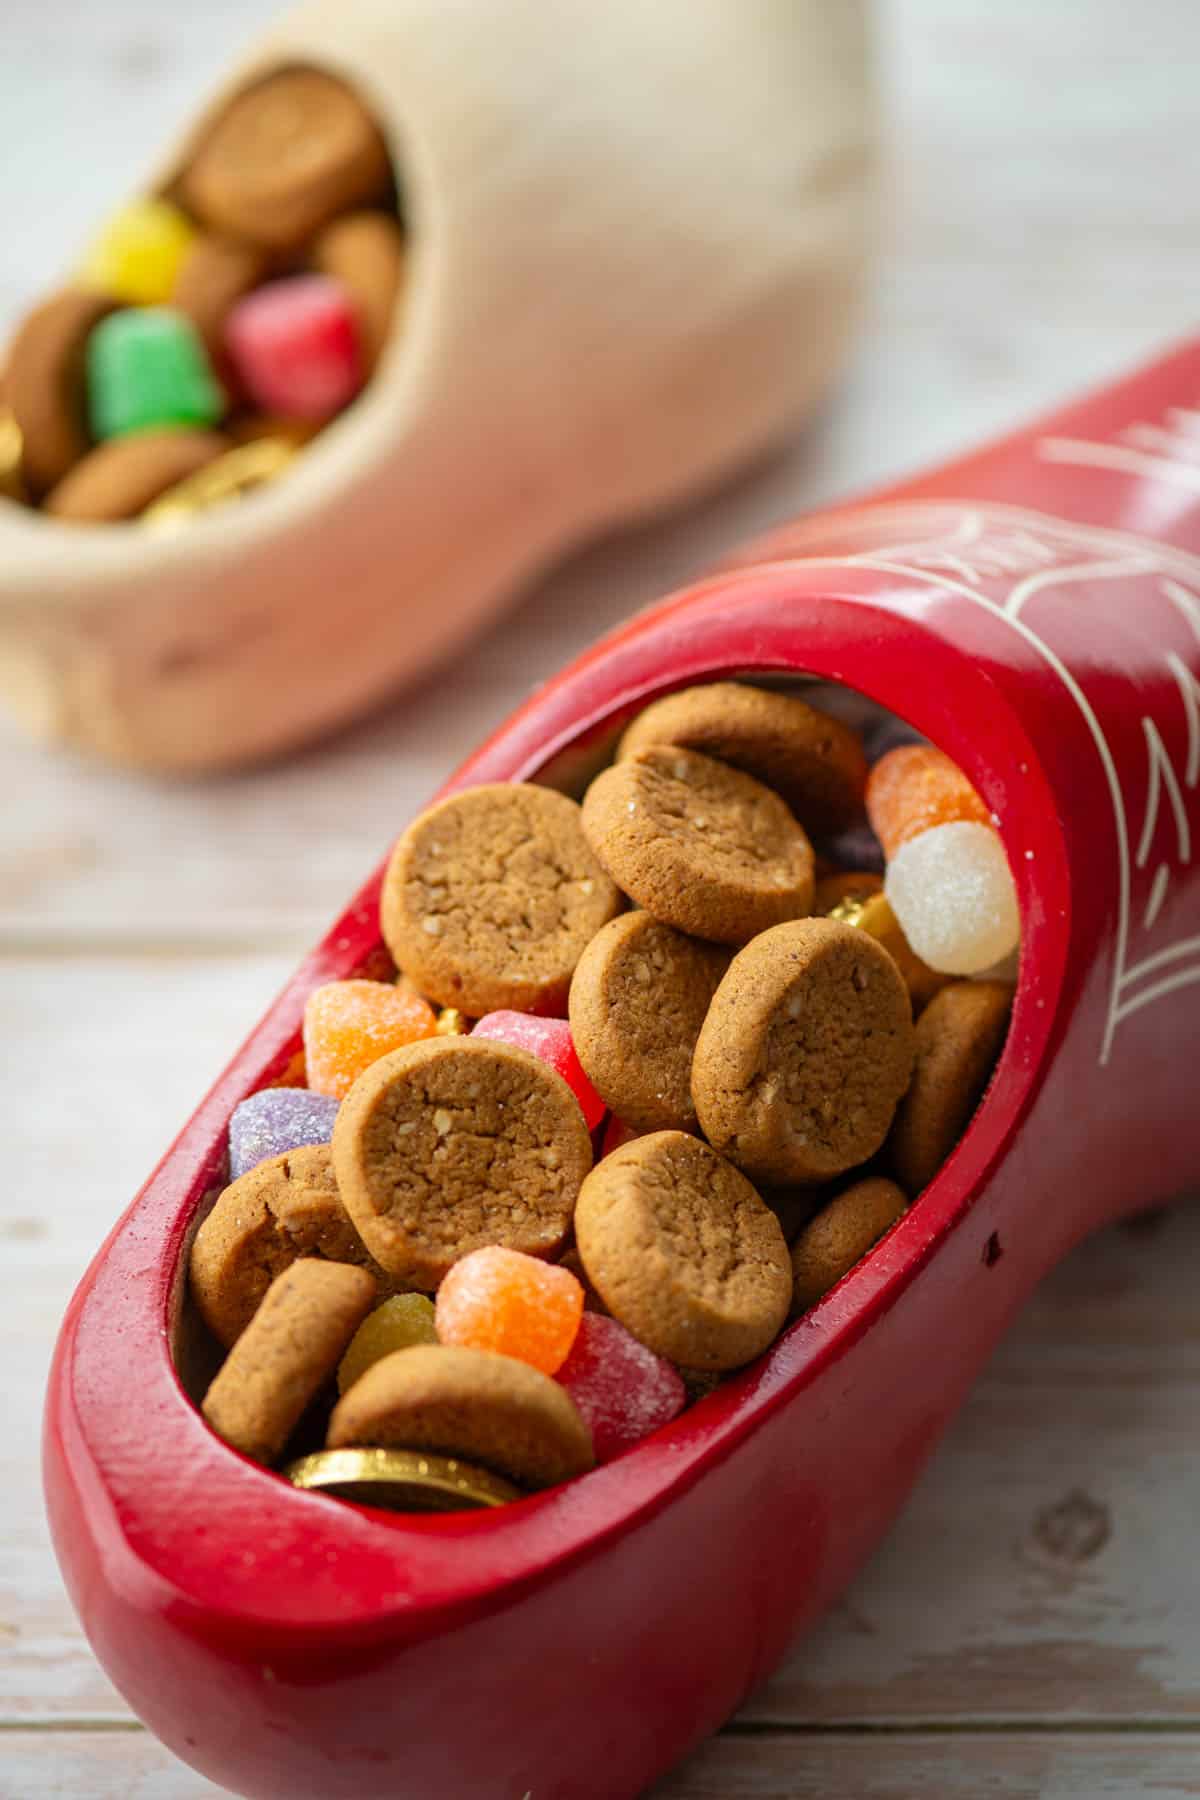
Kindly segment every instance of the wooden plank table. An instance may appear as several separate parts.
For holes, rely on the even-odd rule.
[[[1200,10],[1185,0],[1006,0],[894,0],[880,18],[895,141],[883,256],[868,324],[853,367],[821,419],[790,451],[742,478],[714,501],[577,557],[455,667],[335,742],[250,776],[167,788],[49,757],[0,726],[0,1012],[9,1049],[2,1104],[8,1159],[0,1201],[0,1340],[6,1396],[0,1454],[0,1796],[193,1800],[216,1793],[141,1731],[92,1659],[58,1582],[42,1518],[35,1459],[40,1394],[56,1322],[87,1258],[225,1056],[390,837],[446,771],[532,684],[621,615],[690,574],[750,529],[945,452],[1126,364],[1194,324],[1200,276],[1193,168]],[[1200,1209],[1182,1208],[1099,1238],[1079,1251],[1035,1298],[988,1369],[897,1529],[843,1604],[727,1729],[658,1789],[663,1798],[1001,1796],[1200,1795],[1200,1580],[1195,1542],[1200,1493],[1200,1331],[1191,1270],[1200,1264]],[[259,0],[165,9],[149,0],[41,0],[7,22],[0,80],[6,147],[0,170],[0,326],[71,256],[93,220],[137,179],[158,143],[269,5]]]

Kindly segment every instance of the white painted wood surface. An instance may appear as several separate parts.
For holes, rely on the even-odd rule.
[[[331,744],[246,778],[167,789],[50,759],[0,728],[0,1014],[8,1047],[1,1111],[8,1153],[0,1199],[0,1346],[5,1374],[0,1445],[0,1797],[189,1800],[216,1793],[138,1729],[90,1656],[57,1580],[41,1517],[35,1454],[41,1387],[58,1314],[106,1228],[275,987],[438,777],[545,674],[612,622],[774,518],[965,445],[1190,330],[1200,309],[1200,238],[1193,175],[1200,12],[1190,1],[893,0],[880,17],[894,129],[892,193],[878,287],[856,363],[822,421],[800,443],[705,506],[595,549],[547,582],[455,668]],[[787,1663],[731,1727],[660,1788],[672,1800],[1008,1795],[1061,1800],[1200,1793],[1200,1577],[1195,1549],[1200,1496],[1200,1349],[1192,1272],[1200,1258],[1200,1208],[1087,1244],[1037,1296],[993,1362],[895,1532],[841,1608]],[[7,1],[0,77],[0,328],[70,257],[102,209],[135,183],[156,143],[270,6],[263,0],[166,9],[147,0],[40,0],[35,8]]]

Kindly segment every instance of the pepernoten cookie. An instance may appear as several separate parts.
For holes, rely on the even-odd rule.
[[[498,1244],[543,1257],[556,1254],[567,1240],[579,1187],[592,1162],[591,1139],[580,1107],[567,1083],[547,1064],[527,1052],[496,1041],[449,1036],[423,1040],[381,1057],[356,1080],[340,1109],[333,1136],[333,1161],[342,1200],[370,1253],[398,1280],[432,1291],[455,1261],[480,1245]]]
[[[205,468],[230,449],[229,440],[221,434],[201,430],[167,429],[142,431],[108,439],[83,456],[45,497],[44,512],[62,520],[83,523],[113,522],[134,518],[170,489]]]
[[[712,758],[681,748],[651,745],[601,773],[589,786],[583,802],[583,827],[596,854],[620,888],[656,918],[690,935],[721,943],[742,944],[770,926],[808,913],[813,895],[813,854],[807,835],[778,795],[752,778]]]
[[[867,772],[866,756],[857,734],[844,724],[795,697],[730,681],[684,689],[649,705],[627,728],[617,752],[621,760],[652,744],[668,744],[696,750],[741,770],[778,792],[810,833],[829,835],[849,824],[862,809]]]
[[[316,68],[294,67],[276,71],[235,96],[207,129],[179,179],[179,192],[187,207],[214,230],[269,250],[296,251],[334,215],[385,196],[392,175],[387,145],[370,114],[344,82]]]
[[[253,1459],[270,1464],[278,1458],[309,1403],[332,1375],[359,1325],[376,1302],[376,1281],[366,1270],[341,1263],[305,1259],[292,1264],[272,1282],[255,1315],[234,1346],[204,1397],[202,1412],[215,1431],[231,1445]]]
[[[4,377],[4,396],[23,437],[23,478],[36,497],[54,487],[88,449],[91,441],[85,419],[84,376],[85,345],[94,327],[114,310],[114,302],[102,295],[77,288],[64,288],[28,313],[9,348]]]
[[[868,1178],[853,1184],[830,1201],[801,1231],[792,1246],[791,1256],[794,1290],[794,1309],[799,1313],[811,1307],[857,1263],[906,1209],[906,1196],[894,1182],[880,1178]]]
[[[570,1397],[559,1383],[526,1363],[489,1351],[431,1344],[397,1351],[376,1362],[343,1396],[333,1412],[327,1436],[328,1447],[375,1446],[421,1449],[475,1461],[528,1487],[544,1487],[591,1469],[594,1459],[590,1435]]]
[[[763,934],[736,956],[716,993],[699,1037],[693,1062],[692,1089],[700,1124],[713,1146],[754,1177],[777,1184],[825,1181],[868,1159],[884,1141],[912,1070],[913,1030],[909,995],[893,959],[868,935],[836,920],[811,918],[783,925]]]
[[[640,910],[618,916],[597,932],[580,959],[569,990],[569,1019],[576,1052],[591,1083],[625,1124],[642,1131],[695,1128],[695,1111],[690,1092],[691,1062],[695,1044],[711,999],[730,962],[728,949],[688,937]]]
[[[381,930],[396,961],[426,997],[475,1017],[500,1009],[552,1014],[563,1010],[576,962],[595,932],[621,909],[621,896],[587,844],[577,804],[556,791],[532,784],[493,784],[455,794],[422,813],[401,836],[388,865],[381,898]]]
[[[899,1110],[890,1142],[891,1161],[908,1194],[916,1195],[938,1171],[962,1135],[991,1074],[1006,1035],[1014,990],[1010,983],[982,980],[954,982],[935,995],[918,1020],[915,1035],[915,1065],[911,1086]]]
[[[226,1187],[195,1236],[190,1259],[190,1279],[193,1296],[209,1328],[224,1346],[232,1346],[252,1319],[273,1279],[299,1258],[317,1258],[367,1267],[375,1275],[381,1298],[391,1292],[393,1284],[370,1257],[340,1200],[328,1144],[294,1149],[261,1162]]]
[[[348,214],[329,225],[312,246],[311,260],[314,267],[344,284],[353,298],[359,329],[360,347],[365,373],[372,373],[389,335],[405,271],[405,241],[403,229],[395,217],[377,209]]]
[[[741,1366],[766,1349],[782,1327],[790,1306],[792,1282],[787,1246],[778,1222],[749,1181],[710,1147],[687,1133],[666,1131],[639,1138],[602,1160],[583,1183],[576,1212],[577,1248],[588,1276],[613,1316],[649,1348],[673,1362],[697,1369],[723,1370]]]

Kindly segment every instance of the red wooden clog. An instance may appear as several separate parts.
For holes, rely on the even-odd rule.
[[[727,672],[804,672],[848,683],[913,723],[960,762],[998,817],[1020,892],[1024,949],[1012,1031],[987,1100],[949,1163],[877,1250],[754,1365],[624,1457],[587,1477],[495,1512],[432,1517],[391,1516],[296,1491],[216,1440],[183,1390],[172,1358],[189,1221],[220,1170],[229,1111],[287,1060],[310,986],[352,972],[377,942],[376,875],[243,1046],[97,1256],[71,1304],[56,1351],[46,1413],[44,1478],[63,1574],[97,1656],[138,1714],[185,1761],[244,1795],[592,1798],[632,1795],[722,1721],[841,1590],[886,1528],[999,1334],[1039,1277],[1089,1229],[1169,1196],[1200,1176],[1200,807],[1200,349],[1186,349],[1026,432],[902,489],[781,531],[712,578],[627,625],[542,690],[449,784],[529,777],[633,704],[670,686]]]

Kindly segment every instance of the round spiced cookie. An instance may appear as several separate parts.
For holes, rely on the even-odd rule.
[[[788,1249],[777,1219],[747,1179],[701,1140],[680,1131],[663,1131],[637,1139],[599,1162],[582,1186],[576,1212],[577,1248],[588,1276],[611,1314],[651,1350],[675,1363],[697,1369],[728,1370],[749,1362],[771,1344],[787,1317],[792,1289]]]
[[[333,1134],[333,1162],[342,1199],[371,1255],[397,1280],[432,1292],[456,1260],[482,1245],[499,1244],[537,1256],[553,1257],[566,1242],[580,1185],[592,1162],[591,1140],[583,1114],[567,1082],[534,1055],[499,1041],[450,1036],[423,1040],[381,1057],[358,1078],[341,1106]]]
[[[24,479],[36,498],[55,486],[87,452],[92,444],[85,417],[85,346],[92,330],[116,308],[108,297],[72,286],[58,291],[31,311],[19,327],[9,349],[4,372],[4,398],[19,427],[23,438],[22,465]]]
[[[730,681],[687,688],[651,704],[628,726],[617,752],[621,760],[652,744],[676,745],[695,750],[738,768],[776,791],[812,835],[830,836],[851,823],[862,810],[867,774],[866,755],[858,735],[848,726],[796,697]]]
[[[76,523],[103,523],[134,519],[167,491],[209,465],[231,448],[229,439],[217,432],[187,429],[145,430],[107,440],[87,452],[46,496],[43,509],[48,515]]]
[[[424,812],[404,831],[389,861],[381,897],[381,930],[396,961],[426,997],[477,1018],[497,1009],[562,1015],[575,965],[591,937],[621,909],[621,895],[586,843],[578,804],[554,790],[531,784],[492,784],[453,795]]]
[[[274,1279],[248,1327],[243,1331],[205,1395],[201,1410],[213,1429],[232,1446],[257,1461],[271,1464],[280,1456],[307,1406],[334,1372],[353,1335],[378,1299],[375,1280],[367,1270],[342,1263],[306,1259],[295,1262]]]
[[[272,1280],[299,1258],[317,1258],[367,1267],[376,1278],[381,1298],[392,1292],[393,1284],[370,1257],[340,1200],[329,1145],[300,1147],[264,1160],[225,1188],[193,1241],[189,1269],[192,1294],[207,1326],[225,1347],[232,1346],[255,1314]]]
[[[713,995],[729,964],[729,950],[687,936],[640,910],[617,916],[599,931],[585,950],[574,973],[569,996],[569,1017],[575,1050],[588,1078],[606,1103],[627,1125],[643,1132],[664,1129],[695,1130],[695,1111],[690,1092],[690,1070],[695,1043]]]
[[[405,261],[405,240],[403,228],[395,217],[377,209],[348,214],[333,221],[313,244],[311,255],[312,267],[344,284],[353,299],[359,328],[360,351],[365,375],[373,372],[390,334],[404,277]]]
[[[794,1311],[802,1312],[815,1305],[867,1252],[902,1214],[907,1206],[905,1194],[894,1182],[881,1178],[868,1178],[852,1184],[828,1203],[800,1232],[791,1248]]]
[[[908,988],[915,1015],[919,1013],[933,996],[952,978],[929,967],[912,949],[883,891],[882,877],[866,871],[842,871],[817,881],[814,899],[814,913],[838,918],[875,938],[894,959]]]
[[[961,980],[943,988],[930,1001],[918,1020],[915,1032],[915,1066],[911,1085],[897,1114],[890,1143],[891,1164],[908,1193],[914,1196],[933,1178],[962,1135],[990,1077],[1006,1036],[1014,989],[1010,982]]]
[[[590,1435],[572,1400],[560,1384],[530,1365],[496,1352],[431,1344],[393,1352],[371,1366],[336,1405],[328,1429],[327,1446],[377,1446],[424,1450],[477,1462],[528,1487],[545,1487],[591,1469],[594,1459]]]
[[[689,935],[720,943],[741,944],[771,926],[809,912],[813,893],[813,852],[805,832],[778,795],[749,776],[710,757],[682,748],[650,745],[604,771],[590,784],[583,802],[583,825],[593,849],[618,886],[654,917]]]
[[[764,933],[735,957],[707,1013],[693,1058],[692,1089],[700,1125],[713,1145],[756,1179],[777,1184],[822,1182],[868,1159],[884,1141],[912,1070],[913,1030],[909,995],[894,961],[870,935],[833,919],[799,920]]]
[[[814,889],[813,910],[814,915],[842,917],[846,922],[857,923],[855,913],[859,912],[870,898],[883,892],[883,876],[873,871],[836,869],[817,878]]]
[[[385,196],[391,184],[389,150],[372,116],[345,82],[315,67],[292,67],[274,71],[234,96],[205,131],[177,183],[184,205],[212,229],[253,245],[280,252],[296,251],[335,215]]]

